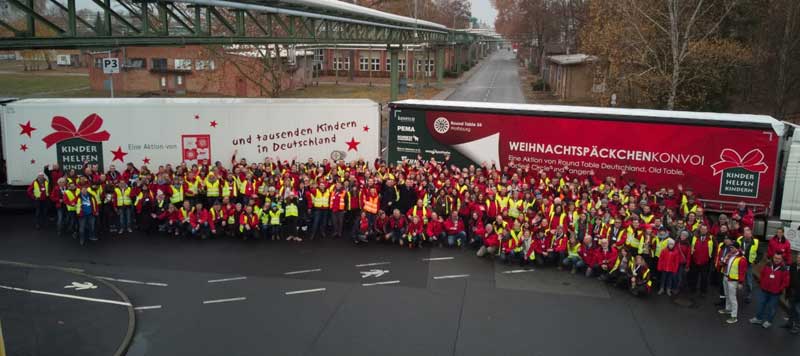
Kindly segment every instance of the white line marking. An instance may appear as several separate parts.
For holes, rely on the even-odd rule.
[[[153,282],[147,282],[132,280],[124,279],[120,279],[108,277],[100,276],[94,276],[95,278],[112,281],[124,283],[155,286],[166,287],[169,285],[165,283]]]
[[[436,280],[443,279],[462,278],[463,278],[471,276],[468,274],[461,274],[459,275],[452,275],[436,276],[432,278]]]
[[[131,304],[125,302],[103,299],[85,297],[67,294],[57,293],[21,288],[0,285],[0,288],[16,291],[25,292],[33,294],[47,295],[65,298],[82,300],[95,302],[127,306],[131,306]]]
[[[241,280],[247,279],[247,277],[243,276],[241,277],[236,277],[220,279],[210,280],[206,281],[209,283],[213,283],[224,282],[230,281]]]
[[[156,309],[160,309],[163,307],[160,305],[154,305],[152,306],[146,306],[134,307],[134,310],[145,310]]]
[[[301,270],[297,271],[285,272],[284,275],[291,275],[307,273],[315,272],[319,272],[322,270],[318,268],[319,269],[315,269]]]
[[[382,285],[397,284],[401,282],[398,280],[391,280],[393,281],[388,281],[369,283],[364,283],[361,285],[366,287],[369,286]]]
[[[238,297],[234,298],[222,299],[215,300],[211,300],[203,301],[203,304],[207,304],[220,303],[238,301],[243,301],[247,299],[246,297]]]
[[[456,257],[438,257],[436,258],[424,258],[421,260],[426,261],[436,261],[447,260],[451,260],[455,258]]]
[[[525,273],[528,272],[533,272],[536,270],[530,269],[519,269],[515,270],[511,270],[502,272],[502,273],[507,274]]]
[[[372,266],[387,265],[392,263],[390,262],[374,262],[372,263],[358,264],[354,266],[357,267],[367,267]]]
[[[301,290],[285,292],[285,295],[290,295],[301,294],[319,292],[326,291],[326,288],[317,288],[315,289]]]

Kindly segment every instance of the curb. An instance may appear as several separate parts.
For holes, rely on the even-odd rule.
[[[124,301],[128,304],[127,308],[128,312],[128,326],[126,334],[121,343],[117,348],[113,355],[116,356],[122,356],[126,354],[135,334],[136,320],[135,313],[131,302],[127,295],[114,285],[106,281],[87,274],[80,269],[45,265],[39,265],[26,263],[0,260],[0,265],[8,265],[20,267],[30,268],[55,270],[83,277],[97,282],[108,287]]]

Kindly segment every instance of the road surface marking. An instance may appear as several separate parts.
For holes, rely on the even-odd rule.
[[[374,262],[372,263],[358,264],[354,266],[357,267],[369,267],[374,266],[387,265],[392,263],[390,262]]]
[[[220,279],[209,280],[206,282],[211,283],[215,283],[231,281],[240,280],[244,280],[248,278],[244,276],[241,277],[236,277]]]
[[[45,295],[58,297],[88,301],[111,304],[126,306],[130,306],[132,304],[124,302],[111,300],[85,297],[74,295],[50,292],[20,288],[2,285],[0,285],[0,288],[10,290],[30,293],[35,294]]]
[[[68,267],[49,265],[38,265],[29,263],[13,261],[4,260],[0,260],[0,263],[14,265],[22,267],[35,268],[41,267],[58,269],[82,273],[86,271],[79,268]]]
[[[512,274],[521,273],[532,272],[535,270],[531,269],[519,269],[515,270],[511,270],[502,272],[502,273],[507,274]]]
[[[247,299],[248,298],[244,297],[235,297],[237,298],[232,298],[213,300],[209,300],[203,301],[203,304],[224,303],[226,302],[243,301]]]
[[[73,282],[69,285],[64,286],[65,289],[74,289],[77,291],[91,289],[97,289],[97,286],[90,282]]]
[[[426,261],[434,261],[451,260],[455,258],[456,257],[439,257],[435,258],[424,258],[421,260]]]
[[[436,276],[432,278],[436,280],[443,279],[464,278],[471,276],[468,274],[461,274],[457,275],[452,275]]]
[[[157,282],[146,282],[133,280],[113,278],[109,277],[101,276],[94,276],[94,277],[99,279],[118,282],[122,283],[126,283],[144,285],[167,287],[168,285],[169,284]]]
[[[318,268],[316,269],[301,270],[297,271],[285,272],[284,275],[292,275],[299,274],[316,272],[320,272],[322,270]]]
[[[388,281],[369,283],[364,283],[361,285],[366,287],[368,286],[385,285],[396,284],[401,282],[398,280],[391,280],[393,281]]]
[[[134,307],[134,310],[145,310],[156,309],[160,309],[163,307],[160,305],[154,305],[152,306],[146,306]]]
[[[308,293],[321,292],[326,291],[326,288],[317,288],[315,289],[301,290],[285,292],[285,295],[289,295],[302,294]]]
[[[385,274],[390,272],[389,270],[373,269],[372,269],[368,271],[361,271],[362,279],[364,278],[373,277],[378,278]]]

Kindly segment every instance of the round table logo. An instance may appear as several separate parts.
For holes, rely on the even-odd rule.
[[[450,127],[450,124],[448,120],[444,117],[440,117],[434,120],[433,126],[435,131],[440,134],[444,134],[448,132]]]

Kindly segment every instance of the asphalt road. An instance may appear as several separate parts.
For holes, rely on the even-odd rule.
[[[385,245],[355,246],[347,240],[329,240],[301,243],[226,240],[192,241],[133,233],[81,248],[73,239],[28,228],[29,216],[0,216],[0,224],[5,230],[0,240],[0,259],[83,269],[88,274],[102,277],[124,291],[137,309],[137,330],[128,355],[377,355],[490,355],[676,355],[791,355],[800,347],[800,340],[780,329],[764,330],[745,323],[754,307],[745,306],[739,325],[725,326],[708,299],[691,308],[679,306],[662,296],[640,301],[593,280],[550,269],[526,271],[475,257],[471,251],[434,248],[411,250]],[[74,328],[76,324],[118,325],[117,309],[87,301],[71,301],[72,312],[58,319]],[[9,310],[22,303],[28,309],[58,310],[65,301],[58,297],[30,296],[0,289],[0,317],[8,319]],[[35,355],[73,354],[42,347],[51,340],[36,331],[37,320],[30,321],[35,325],[12,331],[23,347],[36,347]],[[73,339],[83,344],[81,355],[108,355],[100,345],[119,341],[119,333],[107,333]],[[62,289],[64,280],[34,279],[39,290]],[[1,265],[1,285],[27,284]]]
[[[518,64],[512,52],[507,50],[500,50],[493,53],[483,61],[482,65],[474,75],[457,89],[448,99],[455,101],[471,101],[517,103],[526,103],[520,88],[520,83],[518,75]]]

